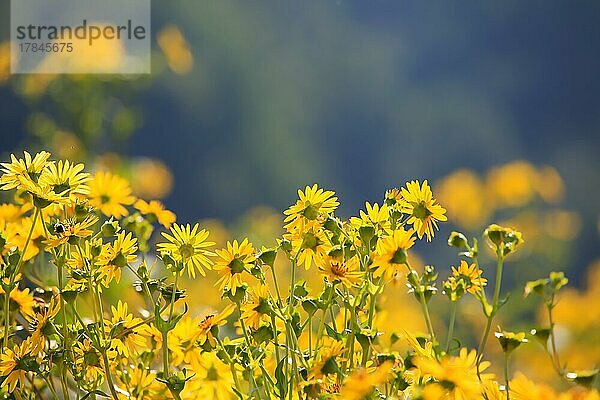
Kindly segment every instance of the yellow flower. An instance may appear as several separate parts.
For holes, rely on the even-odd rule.
[[[213,328],[222,326],[227,323],[227,319],[234,311],[236,307],[232,303],[224,309],[219,313],[209,313],[204,316],[198,324],[198,328],[200,329],[198,340],[201,345],[208,341],[213,348],[217,344],[213,333]]]
[[[452,276],[450,276],[448,280],[452,283],[457,283],[457,281],[463,281],[465,290],[470,293],[475,294],[480,291],[487,283],[487,279],[482,277],[483,271],[477,267],[476,263],[469,264],[462,259],[458,269],[452,265]]]
[[[396,230],[390,235],[380,240],[377,244],[372,266],[376,268],[373,276],[377,277],[384,276],[384,280],[390,280],[398,273],[402,266],[406,264],[408,255],[407,252],[413,245],[415,241],[412,229],[407,231],[401,228]]]
[[[40,185],[51,187],[53,192],[64,197],[67,197],[73,194],[85,195],[89,192],[89,188],[86,183],[91,179],[88,172],[82,172],[84,168],[84,164],[78,164],[70,163],[68,160],[64,161],[60,160],[55,163],[50,163],[45,167],[40,176],[39,181]]]
[[[40,174],[49,162],[48,158],[52,155],[48,152],[44,151],[36,154],[33,158],[26,150],[24,153],[24,158],[17,159],[14,154],[11,154],[11,163],[0,163],[2,167],[0,170],[3,174],[0,178],[0,189],[5,190],[10,190],[14,188],[22,188],[22,182],[30,182],[37,185],[40,175]]]
[[[76,368],[78,372],[85,381],[90,384],[92,383],[101,381],[104,375],[105,367],[104,368],[103,356],[94,348],[90,339],[86,338],[82,340],[76,341],[73,349],[75,358],[74,359]]]
[[[98,220],[97,216],[89,215],[81,221],[77,221],[74,217],[62,222],[57,222],[54,226],[54,235],[50,235],[44,242],[47,251],[66,243],[73,237],[84,238],[92,235],[93,231],[89,228],[95,224]]]
[[[221,361],[214,352],[204,352],[199,359],[199,366],[193,370],[197,374],[191,381],[186,384],[186,388],[182,394],[182,399],[201,399],[224,400],[230,400],[234,394],[232,388],[234,384],[232,372],[229,366]]]
[[[284,235],[291,243],[296,260],[298,266],[304,266],[307,271],[314,263],[320,266],[323,262],[323,257],[332,247],[328,239],[323,230],[313,224],[307,223],[299,223],[293,233]]]
[[[269,301],[270,297],[269,290],[266,285],[261,284],[257,286],[250,288],[248,292],[246,302],[241,307],[241,319],[245,320],[248,326],[254,329],[258,329],[262,322],[269,323],[270,321],[271,305]]]
[[[170,228],[170,226],[174,223],[176,219],[176,215],[172,212],[165,209],[163,204],[157,200],[153,200],[149,202],[149,203],[139,198],[133,206],[152,221],[157,221],[166,228]]]
[[[55,317],[60,309],[59,305],[55,300],[58,295],[52,297],[48,306],[42,307],[41,311],[33,313],[25,317],[29,320],[30,327],[33,331],[31,336],[33,341],[40,340],[45,341],[50,335],[54,333],[54,329],[51,323],[51,319]]]
[[[132,263],[136,262],[137,258],[136,252],[138,248],[137,243],[137,239],[133,237],[131,232],[126,234],[123,230],[115,236],[117,236],[114,242],[103,245],[96,264],[100,268],[100,272],[104,279],[105,286],[109,285],[113,278],[119,283],[121,274],[121,269]]]
[[[452,396],[457,399],[478,399],[482,389],[480,380],[477,374],[476,357],[475,349],[470,352],[465,348],[461,348],[458,356],[447,356],[438,361],[437,359],[426,357],[416,357],[413,362],[421,370],[422,374],[426,374],[432,376],[440,385],[444,390],[446,394]],[[490,362],[482,362],[478,370],[483,371],[489,367]],[[481,374],[482,381],[492,379],[492,374]]]
[[[8,391],[12,393],[18,384],[20,388],[24,386],[27,371],[36,371],[39,367],[41,359],[37,356],[39,352],[31,339],[27,339],[13,349],[5,348],[0,356],[0,376],[6,377],[3,381],[1,387],[8,386]]]
[[[111,348],[116,350],[117,353],[127,357],[131,355],[136,354],[140,351],[146,349],[147,345],[146,335],[147,331],[145,326],[140,318],[135,317],[128,313],[128,305],[119,300],[116,308],[111,305],[112,318],[109,320],[105,320],[105,329],[110,338]]]
[[[438,204],[437,205],[433,195],[426,179],[421,185],[418,181],[412,181],[407,183],[405,188],[401,189],[402,196],[401,205],[401,211],[409,216],[408,223],[412,225],[419,238],[422,238],[425,234],[430,242],[434,234],[434,230],[438,228],[437,221],[446,221],[447,217],[445,216],[446,210]]]
[[[366,212],[362,210],[359,211],[360,218],[356,217],[350,218],[350,224],[357,228],[366,224],[375,227],[376,234],[389,233],[390,229],[389,212],[390,212],[388,206],[384,203],[381,207],[375,202],[372,206],[369,202],[365,202]]]
[[[156,380],[156,373],[140,365],[126,365],[124,373],[117,373],[116,375],[120,382],[119,386],[121,390],[118,392],[119,396],[119,399],[142,400],[155,400],[164,399],[165,395],[161,395],[161,391],[164,386]]]
[[[344,341],[337,341],[325,336],[324,342],[315,355],[309,373],[309,380],[322,378],[329,374],[336,374],[340,372],[338,361],[344,361],[338,357],[343,354],[346,349]]]
[[[34,315],[33,307],[34,307],[36,303],[33,296],[30,292],[29,288],[25,288],[24,290],[21,290],[17,287],[16,287],[10,291],[10,306],[12,311],[18,310],[22,315],[26,317],[30,317]],[[5,294],[4,290],[0,285],[0,294]]]
[[[89,192],[90,205],[98,209],[106,216],[120,218],[129,214],[129,212],[125,206],[133,204],[135,200],[128,182],[125,179],[107,172],[100,171],[96,173],[89,184],[90,189]]]
[[[356,369],[348,378],[342,388],[340,393],[341,399],[348,400],[362,400],[372,392],[374,388],[388,381],[391,377],[392,373],[393,363],[389,361],[379,366],[375,371],[370,373],[366,370],[362,368]]]
[[[320,273],[331,283],[341,283],[347,287],[353,286],[359,283],[363,278],[363,273],[359,269],[359,260],[357,256],[354,256],[347,260],[344,260],[343,257],[335,257],[330,255],[326,255],[323,260],[323,264],[319,266]]]
[[[500,226],[496,224],[492,224],[485,229],[484,235],[490,248],[501,253],[504,257],[505,256],[516,251],[517,247],[524,242],[521,232],[517,231],[514,229]]]
[[[250,276],[249,271],[255,261],[255,249],[246,237],[241,243],[236,240],[232,243],[228,241],[226,249],[217,250],[216,253],[219,257],[215,264],[214,269],[222,275],[216,284],[222,292],[228,290],[235,296],[236,289],[245,285],[245,279]]]
[[[211,269],[212,261],[209,257],[214,254],[206,249],[212,246],[216,243],[210,241],[206,241],[209,236],[209,232],[204,229],[199,229],[199,225],[195,224],[192,228],[189,224],[183,225],[174,224],[170,229],[170,234],[162,232],[163,237],[169,241],[166,243],[160,243],[156,246],[161,253],[168,253],[173,257],[175,261],[183,263],[183,267],[187,267],[189,276],[195,279],[195,270],[197,269],[203,277],[206,275],[204,268]]]
[[[299,200],[293,205],[283,212],[286,216],[284,222],[288,223],[286,229],[291,230],[295,223],[300,221],[305,222],[321,220],[327,215],[333,212],[339,205],[334,191],[326,191],[318,187],[316,183],[313,186],[306,186],[304,191],[298,189],[298,194]]]

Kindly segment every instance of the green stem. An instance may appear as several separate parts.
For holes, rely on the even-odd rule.
[[[561,377],[563,375],[556,344],[554,327],[554,323],[552,311],[553,307],[553,298],[551,303],[547,305],[548,314],[550,327],[550,332],[552,351],[552,355],[553,361],[555,365],[556,370],[560,373]]]
[[[456,301],[452,301],[450,307],[450,317],[448,330],[448,334],[446,346],[446,352],[448,353],[449,351],[454,332],[455,321],[456,315],[456,310],[457,306]]]
[[[419,301],[421,304],[423,315],[424,313],[426,323],[431,339],[432,342],[435,342],[435,336],[430,316],[426,298],[425,297],[424,293],[421,289],[419,292]]]
[[[40,209],[36,207],[34,216],[30,230],[29,230],[23,250],[20,255],[17,264],[15,268],[12,272],[10,277],[10,281],[9,288],[5,294],[5,298],[4,319],[5,317],[4,329],[3,348],[7,348],[10,326],[10,297],[16,277],[19,271],[29,244],[31,240],[32,235],[35,225],[40,214]]]
[[[480,371],[480,364],[482,360],[493,320],[498,309],[498,304],[501,286],[503,264],[504,258],[502,253],[502,249],[498,248],[497,253],[497,263],[495,285],[494,293],[492,303],[492,309],[489,316],[487,318],[486,326],[480,343],[477,350],[476,367],[477,365],[477,374],[481,380]]]
[[[509,386],[509,382],[508,363],[508,357],[509,357],[508,353],[505,353],[504,358],[504,370],[505,384],[506,396],[506,400],[510,400]]]

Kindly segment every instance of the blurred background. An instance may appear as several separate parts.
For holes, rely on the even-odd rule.
[[[344,217],[357,214],[366,201],[381,202],[385,189],[402,186],[409,179],[428,179],[450,218],[422,257],[424,263],[438,265],[444,277],[457,254],[445,242],[452,229],[477,237],[489,222],[507,223],[523,231],[527,246],[509,262],[508,285],[514,287],[562,268],[578,290],[570,293],[562,316],[568,319],[570,309],[598,301],[600,267],[588,268],[600,257],[598,200],[600,196],[600,3],[596,1],[406,2],[386,0],[221,1],[180,1],[176,3],[153,1],[153,74],[146,76],[9,75],[8,25],[0,27],[0,152],[3,161],[14,151],[48,149],[58,158],[86,161],[92,168],[108,168],[130,179],[138,196],[161,199],[184,222],[203,221],[220,241],[249,234],[256,244],[272,245],[281,228],[281,211],[295,201],[297,188],[314,183],[336,191],[342,203],[339,214]],[[512,315],[523,317],[535,313],[534,303],[509,301]],[[599,326],[600,315],[572,323],[571,335]],[[9,15],[9,1],[0,1],[0,15]],[[118,56],[109,50],[99,63]]]

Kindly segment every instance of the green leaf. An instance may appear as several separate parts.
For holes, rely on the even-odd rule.
[[[286,394],[287,394],[288,384],[285,374],[283,370],[286,362],[286,358],[284,356],[278,363],[275,372],[276,386],[278,390],[280,398],[285,398]]]

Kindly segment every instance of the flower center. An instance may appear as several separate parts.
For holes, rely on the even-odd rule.
[[[311,204],[309,204],[304,210],[302,214],[304,217],[310,220],[315,220],[318,216],[318,207],[315,206]]]
[[[421,202],[414,206],[412,215],[417,218],[421,220],[424,220],[432,214],[426,206],[425,202],[421,201]]]
[[[346,265],[342,263],[336,262],[332,262],[331,265],[331,272],[335,275],[340,277],[344,277],[348,271],[348,269]]]
[[[187,243],[184,243],[186,244],[182,244],[179,248],[179,251],[183,259],[187,259],[193,256],[194,254],[194,248],[191,244]]]
[[[245,269],[245,265],[243,261],[239,258],[235,257],[229,264],[229,268],[231,269],[231,273],[234,274],[242,273]]]
[[[213,381],[217,381],[219,380],[219,376],[218,372],[215,367],[211,365],[211,366],[209,369],[208,367],[206,379],[209,380]]]

